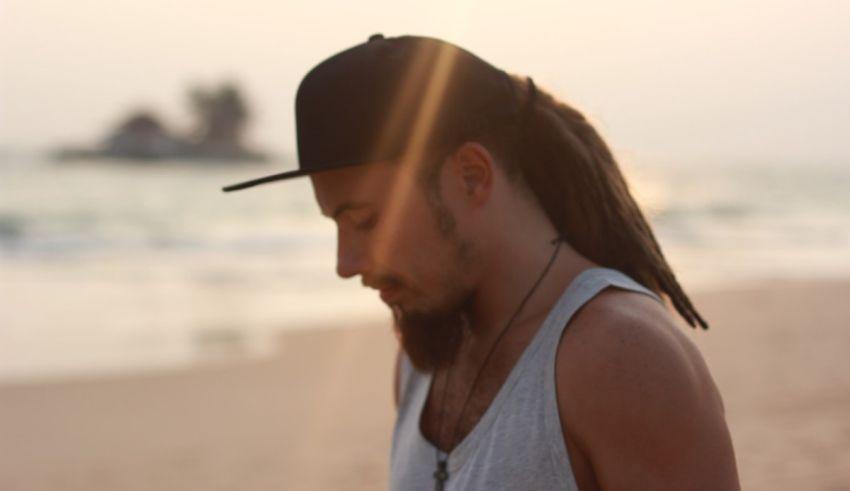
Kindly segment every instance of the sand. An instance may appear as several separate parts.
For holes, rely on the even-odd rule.
[[[385,488],[393,409],[390,386],[395,341],[388,326],[291,332],[283,336],[280,349],[271,359],[221,362],[186,369],[84,379],[0,386],[0,490],[240,490],[368,490]],[[850,490],[850,319],[850,283],[792,282],[700,294],[694,299],[714,327],[707,333],[693,332],[723,393],[744,490]]]

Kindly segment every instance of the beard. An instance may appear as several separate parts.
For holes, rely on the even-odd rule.
[[[396,331],[400,338],[401,345],[414,367],[421,372],[432,373],[439,369],[448,367],[456,357],[464,337],[464,333],[469,327],[468,313],[473,300],[474,292],[471,288],[463,288],[463,272],[476,258],[472,244],[461,240],[456,233],[456,221],[439,197],[439,193],[434,187],[428,195],[431,207],[438,229],[446,240],[452,244],[456,264],[447,270],[456,272],[455,276],[443,279],[446,293],[439,305],[423,308],[406,308],[399,306],[392,307]],[[390,277],[384,280],[396,286],[403,286],[401,279]]]
[[[416,369],[423,372],[430,373],[442,368],[447,368],[453,361],[458,352],[465,331],[469,326],[467,314],[472,298],[471,292],[458,291],[439,307],[420,310],[406,310],[400,307],[393,308],[393,316],[402,347]]]

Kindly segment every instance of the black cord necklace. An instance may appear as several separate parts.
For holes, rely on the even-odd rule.
[[[455,439],[457,430],[481,375],[498,345],[529,300],[547,275],[555,261],[560,250],[562,241],[559,237],[551,241],[555,248],[547,264],[533,285],[529,290],[492,344],[484,360],[478,369],[462,405],[460,413],[452,429],[448,443],[451,446]],[[450,451],[445,452],[436,447],[436,469],[433,475],[435,482],[435,491],[443,491],[449,476],[447,463]],[[451,378],[455,357],[449,365],[446,377],[446,381],[442,392],[440,404],[440,423],[438,427],[438,435],[442,436],[445,419],[445,404],[447,391]]]

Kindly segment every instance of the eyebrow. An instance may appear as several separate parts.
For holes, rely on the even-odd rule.
[[[334,219],[337,219],[340,214],[348,210],[364,208],[369,206],[369,204],[365,202],[345,202],[336,207],[332,213],[329,216]]]

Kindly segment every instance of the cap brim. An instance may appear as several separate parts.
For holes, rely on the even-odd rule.
[[[360,163],[346,163],[328,166],[318,169],[302,169],[275,174],[238,183],[226,186],[222,188],[222,192],[231,192],[241,190],[268,183],[295,178],[318,173],[356,165],[360,165]]]

